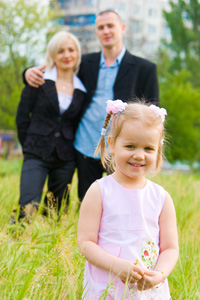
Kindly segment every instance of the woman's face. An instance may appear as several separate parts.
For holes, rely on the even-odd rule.
[[[75,43],[72,39],[68,38],[66,41],[61,44],[54,59],[55,64],[57,68],[57,69],[66,70],[70,70],[70,69],[74,71],[78,61],[78,51],[77,47]]]

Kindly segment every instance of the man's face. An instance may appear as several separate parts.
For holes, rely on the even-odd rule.
[[[120,46],[120,48],[122,44],[122,40],[125,29],[125,24],[122,23],[116,14],[112,12],[109,12],[102,15],[97,16],[96,21],[96,33],[99,40],[102,45],[103,48],[112,48],[115,46]]]

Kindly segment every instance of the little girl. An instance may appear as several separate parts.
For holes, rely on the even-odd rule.
[[[102,131],[102,137],[97,150],[101,149],[101,159],[104,166],[109,166],[114,172],[110,175],[102,178],[93,183],[87,192],[81,207],[78,228],[78,244],[81,252],[87,260],[85,270],[83,300],[112,299],[120,300],[124,299],[167,300],[171,299],[168,285],[167,278],[175,266],[178,258],[178,242],[175,210],[171,197],[161,186],[145,178],[152,171],[157,172],[161,166],[164,135],[164,122],[166,110],[153,105],[149,106],[139,103],[126,104],[119,100],[113,101],[107,100],[107,114]],[[106,154],[105,135],[110,119],[112,119],[108,138],[109,154]]]

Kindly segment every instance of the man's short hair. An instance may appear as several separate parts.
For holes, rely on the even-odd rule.
[[[116,14],[120,21],[121,22],[123,23],[122,19],[120,15],[117,10],[110,8],[106,9],[105,9],[97,12],[96,14],[96,18],[99,16],[112,12],[112,13]]]

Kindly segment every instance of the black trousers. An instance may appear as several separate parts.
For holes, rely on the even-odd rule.
[[[30,203],[33,204],[39,204],[41,200],[42,193],[46,178],[48,177],[48,191],[52,192],[57,203],[59,209],[61,204],[62,198],[67,197],[68,191],[68,187],[67,185],[71,183],[75,167],[75,162],[73,161],[67,162],[63,161],[58,158],[56,152],[52,156],[46,159],[42,159],[34,155],[30,154],[25,154],[22,169],[21,175],[20,190],[20,196],[19,203],[21,208]]]
[[[103,167],[100,160],[99,159],[95,159],[88,157],[77,151],[76,152],[76,161],[78,172],[78,192],[79,200],[82,201],[85,194],[87,190],[94,181],[101,178],[103,174],[106,170]]]

